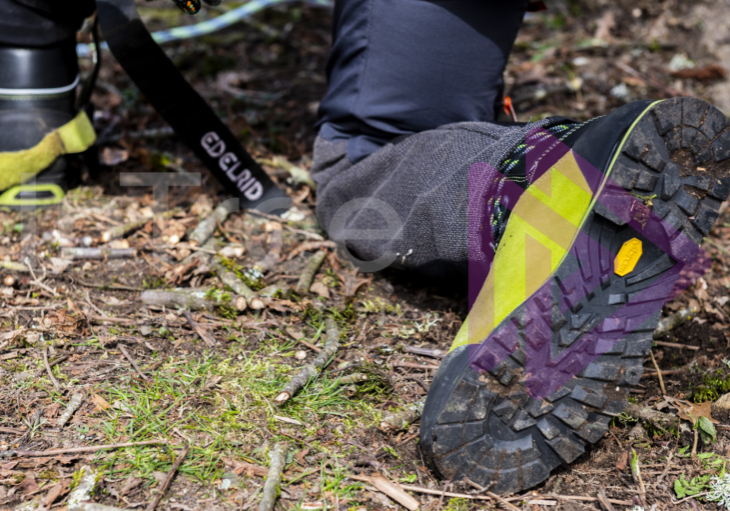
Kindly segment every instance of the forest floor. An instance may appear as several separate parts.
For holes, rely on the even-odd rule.
[[[424,509],[632,509],[716,509],[706,498],[711,477],[721,475],[730,456],[730,425],[716,424],[717,438],[697,441],[689,421],[669,433],[625,413],[614,421],[608,434],[569,467],[561,468],[534,490],[497,501],[466,485],[440,482],[425,465],[418,444],[418,420],[395,432],[380,430],[382,418],[424,398],[439,361],[437,350],[447,350],[468,309],[463,294],[418,277],[391,271],[363,275],[337,254],[313,216],[317,193],[306,178],[314,138],[317,106],[326,91],[325,64],[330,42],[331,14],[327,9],[294,5],[269,9],[234,27],[203,38],[165,45],[169,57],[294,200],[296,211],[283,220],[240,210],[217,225],[216,235],[226,247],[227,264],[265,298],[262,309],[235,312],[201,250],[184,238],[223,200],[223,190],[170,131],[107,52],[93,99],[103,172],[69,193],[61,206],[36,212],[0,211],[0,264],[0,295],[0,509],[63,509],[84,475],[97,474],[93,501],[125,509],[144,509],[162,491],[158,510],[234,510],[258,507],[272,446],[286,440],[290,447],[278,509],[398,509],[393,488],[383,490],[372,477],[377,474],[407,490]],[[528,15],[506,72],[506,88],[521,122],[561,114],[581,120],[606,113],[631,100],[691,95],[709,100],[730,114],[728,3],[724,2],[624,1],[549,2],[550,10]],[[709,403],[730,389],[730,296],[730,211],[725,210],[702,248],[713,258],[711,271],[665,306],[665,315],[690,306],[698,315],[652,349],[674,408],[708,415]],[[175,216],[164,217],[148,188],[119,186],[119,172],[203,172],[202,186],[172,188],[168,203]],[[339,352],[322,374],[280,407],[273,401],[289,380],[324,347],[324,317],[334,318],[342,336]],[[214,287],[215,306],[186,315],[176,308],[142,302],[143,291]],[[165,0],[139,4],[143,18],[152,31],[202,20],[234,6],[227,2],[194,18],[183,17]],[[635,404],[669,411],[650,358],[644,377],[630,396]],[[70,260],[67,248],[86,244],[113,249],[131,257]],[[318,252],[325,256],[308,286],[294,290]],[[134,221],[139,228],[104,244],[104,234]],[[191,446],[168,489],[163,482],[187,444]],[[83,398],[66,424],[59,420],[76,394]],[[632,473],[634,451],[641,476]]]

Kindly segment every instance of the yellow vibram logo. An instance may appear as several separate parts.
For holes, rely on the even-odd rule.
[[[623,244],[614,261],[614,270],[616,274],[622,277],[633,271],[643,253],[642,248],[642,243],[638,238],[633,238]]]

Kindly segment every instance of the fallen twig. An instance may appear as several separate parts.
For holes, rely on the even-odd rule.
[[[339,348],[340,334],[336,324],[332,318],[325,319],[327,339],[324,346],[315,358],[313,362],[304,366],[290,381],[279,394],[275,397],[274,402],[278,405],[282,405],[307,384],[312,379],[317,377],[324,367],[335,354]]]
[[[326,248],[333,249],[337,248],[336,242],[327,240],[329,241],[314,241],[302,242],[292,250],[290,252],[287,258],[289,260],[295,259],[294,258],[303,252],[310,251],[325,249]]]
[[[665,424],[671,426],[678,424],[680,419],[676,416],[667,414],[659,411],[648,408],[629,402],[625,407],[624,412],[629,415],[638,419],[664,425]]]
[[[415,369],[428,370],[436,370],[440,367],[435,365],[422,364],[411,362],[394,360],[391,364],[394,367],[402,367]]]
[[[118,346],[123,354],[129,361],[135,370],[140,376],[144,381],[149,381],[149,378],[143,373],[134,359],[127,351],[121,343]]]
[[[373,475],[375,476],[370,476],[368,482],[374,486],[379,491],[387,495],[394,500],[411,511],[415,511],[419,508],[420,504],[415,498],[405,492],[402,487],[392,482],[380,474]]]
[[[28,272],[28,268],[24,264],[12,261],[0,261],[0,267],[7,270],[19,272],[26,273]]]
[[[183,315],[187,321],[193,331],[212,349],[215,345],[215,341],[208,336],[193,319],[189,311],[185,310],[187,311],[183,311]]]
[[[124,237],[145,226],[148,222],[157,220],[158,219],[162,219],[166,220],[173,217],[182,211],[179,207],[165,212],[157,216],[148,218],[116,226],[104,232],[101,238],[102,242],[106,243],[117,238]]]
[[[342,385],[346,385],[360,383],[368,380],[368,375],[364,373],[351,373],[353,374],[346,375],[341,377],[337,380],[338,384]]]
[[[653,365],[654,365],[659,382],[661,390],[662,396],[666,395],[666,392],[661,372],[655,358],[653,354],[653,350],[650,350],[650,355]]]
[[[268,224],[271,228],[270,235],[269,250],[263,259],[257,262],[255,266],[263,270],[270,270],[274,268],[278,262],[281,256],[281,251],[283,242],[282,229],[282,225],[278,222],[273,222],[273,221]]]
[[[190,450],[191,445],[188,443],[183,451],[177,456],[173,465],[167,475],[165,480],[159,490],[153,501],[147,506],[146,511],[154,511],[167,490],[177,471]]]
[[[43,451],[31,451],[21,450],[15,451],[14,455],[20,457],[34,457],[53,456],[65,454],[88,452],[97,452],[97,451],[139,446],[161,444],[167,443],[165,441],[151,440],[150,441],[132,442],[116,444],[110,444],[98,446],[77,447],[65,449],[54,449]]]
[[[673,370],[664,370],[660,371],[662,376],[667,376],[671,375],[680,374],[686,372],[686,369],[675,369]],[[641,379],[653,377],[657,374],[655,371],[646,371],[642,374]]]
[[[307,293],[318,270],[326,256],[326,252],[321,250],[309,258],[303,270],[297,285],[295,289],[297,293]]]
[[[135,287],[121,285],[111,284],[97,284],[85,282],[80,280],[77,280],[74,282],[84,287],[86,287],[104,290],[113,290],[130,291],[139,292],[144,291],[144,289]]]
[[[676,343],[655,340],[654,343],[658,346],[675,348],[682,349],[688,349],[694,351],[700,350],[700,346],[694,346]]]
[[[25,434],[28,430],[20,430],[13,428],[4,427],[0,427],[0,433],[5,433],[10,434],[21,435]]]
[[[73,260],[98,260],[113,259],[132,258],[136,257],[136,250],[132,248],[86,247],[66,247],[61,249],[60,254],[61,258]]]
[[[50,366],[48,360],[47,354],[48,348],[46,347],[43,351],[43,359],[45,367],[49,377],[54,385],[55,388],[60,391],[61,389],[60,385],[57,380],[53,374]]]
[[[64,412],[57,421],[58,428],[63,428],[71,417],[80,406],[83,400],[83,394],[79,393],[75,393],[71,398]]]
[[[144,304],[175,309],[178,308],[186,308],[192,310],[204,310],[213,311],[216,306],[227,305],[224,303],[208,299],[208,290],[196,288],[178,288],[169,290],[147,290],[142,293],[140,297]],[[238,310],[245,310],[247,301],[241,297],[233,296],[230,304]]]
[[[256,292],[252,290],[249,286],[232,271],[225,267],[220,257],[214,257],[212,264],[213,270],[224,285],[228,287],[237,294],[245,298],[249,307],[254,310],[258,310],[264,308],[265,304],[259,297]]]
[[[417,401],[408,405],[406,405],[401,409],[384,417],[379,426],[380,430],[387,433],[393,433],[398,431],[405,430],[414,422],[420,419],[426,399],[425,396]]]
[[[494,493],[487,490],[486,494],[491,497],[496,501],[500,503],[504,506],[513,511],[519,511],[519,509],[501,497]]]
[[[444,358],[448,352],[438,349],[432,349],[419,347],[409,346],[404,346],[403,349],[405,352],[435,358]]]
[[[279,494],[283,471],[286,463],[286,456],[289,446],[287,442],[281,442],[276,444],[270,452],[270,465],[265,483],[261,500],[258,509],[261,511],[272,511],[274,507],[277,498]]]
[[[200,247],[196,250],[192,252],[179,263],[176,268],[176,272],[181,272],[196,260],[206,263],[208,263],[220,248],[222,243],[216,238],[211,237]]]
[[[659,339],[666,335],[675,328],[691,320],[696,316],[698,312],[696,308],[683,308],[678,311],[660,320],[653,334],[654,340]]]
[[[213,213],[200,222],[199,224],[187,238],[190,242],[199,246],[204,244],[213,234],[219,222],[224,223],[228,216],[234,212],[239,210],[239,198],[231,198],[224,201],[216,207]]]

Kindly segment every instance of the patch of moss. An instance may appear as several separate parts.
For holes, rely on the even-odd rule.
[[[703,384],[696,387],[693,391],[692,401],[695,403],[700,403],[708,401],[714,401],[718,399],[720,395],[724,394],[730,391],[730,375],[725,375],[723,371],[719,369],[714,373],[706,374],[703,378]]]
[[[258,291],[264,288],[266,284],[263,279],[264,276],[262,272],[255,268],[245,270],[242,266],[238,265],[233,259],[220,257],[221,263],[226,269],[235,273],[238,278],[245,282],[248,287],[255,291]]]

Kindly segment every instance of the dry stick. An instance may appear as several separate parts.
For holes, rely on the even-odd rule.
[[[182,211],[181,208],[175,208],[156,216],[116,226],[106,231],[102,235],[101,240],[105,243],[113,239],[124,237],[145,226],[148,222],[157,220],[158,219],[162,219],[166,220],[171,218]]]
[[[47,354],[48,348],[46,347],[43,351],[43,359],[46,370],[50,378],[56,389],[60,391],[61,389],[60,385],[52,373],[51,368],[49,364]]]
[[[211,263],[214,271],[223,284],[230,288],[237,294],[245,298],[249,307],[254,310],[258,310],[265,307],[264,302],[259,298],[258,294],[254,291],[234,272],[225,267],[222,262],[221,258],[216,256]]]
[[[192,252],[179,263],[178,264],[178,268],[184,268],[193,262],[197,259],[203,262],[209,262],[213,256],[213,254],[217,252],[222,244],[217,238],[209,238],[199,250]]]
[[[147,290],[142,293],[140,298],[144,304],[174,309],[179,308],[183,308],[193,310],[204,310],[213,311],[216,305],[221,305],[215,301],[206,298],[208,291],[207,289],[191,288],[186,289],[182,288],[178,288],[170,290]],[[245,303],[236,297],[232,297],[232,305],[238,309],[245,308]]]
[[[10,434],[21,435],[25,434],[28,430],[20,430],[13,428],[4,427],[0,427],[0,433],[5,433]]]
[[[149,378],[143,373],[134,359],[127,351],[122,344],[118,344],[119,347],[124,356],[128,359],[135,370],[140,376],[140,377],[146,381],[149,381]]]
[[[150,440],[152,441],[131,442],[116,444],[112,444],[97,446],[80,447],[64,449],[57,449],[42,451],[29,451],[19,450],[15,452],[15,456],[22,457],[34,457],[53,456],[65,454],[89,452],[96,452],[102,450],[149,445],[164,444],[165,441]]]
[[[188,443],[182,453],[178,455],[164,482],[156,496],[146,509],[146,511],[154,511],[167,490],[177,471],[190,450],[191,445]]]
[[[360,383],[369,379],[368,375],[364,373],[351,373],[353,374],[343,376],[338,379],[337,382],[340,385],[346,385]]]
[[[120,248],[120,249],[104,247],[98,247],[94,248],[88,247],[66,247],[61,249],[60,254],[61,258],[73,260],[85,260],[83,259],[96,260],[113,259],[132,258],[136,257],[136,250],[133,248]]]
[[[403,430],[406,430],[411,424],[419,419],[422,413],[426,398],[424,397],[411,404],[405,406],[401,409],[384,417],[379,426],[380,430],[387,433],[392,433]]]
[[[326,256],[326,252],[321,250],[309,258],[306,264],[295,289],[297,293],[307,293],[318,270]]]
[[[440,366],[415,363],[411,362],[399,361],[395,360],[391,365],[394,367],[401,367],[417,369],[428,370],[437,370]]]
[[[64,412],[57,421],[57,425],[59,429],[64,427],[73,414],[80,406],[83,400],[83,395],[79,393],[75,393],[71,398]]]
[[[311,242],[304,242],[300,244],[291,251],[288,256],[286,260],[291,260],[302,252],[309,251],[324,249],[326,248],[333,249],[337,248],[336,242],[332,241],[313,241]]]
[[[690,321],[696,316],[698,312],[696,308],[683,308],[678,311],[660,320],[653,334],[654,340],[659,339],[668,334],[670,331],[686,322]]]
[[[664,370],[660,371],[662,376],[666,376],[680,374],[686,372],[686,369],[677,369],[673,370]],[[645,371],[641,378],[641,379],[653,377],[657,374],[655,371]]]
[[[186,310],[182,313],[188,322],[192,330],[212,349],[215,345],[215,341],[208,336],[193,319],[189,311]]]
[[[677,416],[671,415],[655,410],[651,409],[632,403],[628,403],[623,411],[633,417],[658,424],[665,424],[671,427],[679,423],[679,419]]]
[[[420,504],[415,498],[405,492],[402,487],[392,482],[380,474],[369,477],[369,482],[379,491],[385,494],[403,506],[411,511],[415,511],[419,508]]]
[[[486,494],[509,509],[513,511],[519,511],[519,509],[505,500],[501,497],[492,492],[488,491],[487,490]]]
[[[270,466],[265,483],[261,500],[259,506],[259,511],[272,511],[280,491],[283,470],[285,466],[286,456],[289,446],[287,442],[281,442],[276,444],[270,453]]]
[[[256,266],[263,270],[271,270],[277,265],[280,258],[283,241],[282,228],[281,224],[277,222],[271,222],[272,227],[269,245],[269,250],[263,259],[256,263]]]
[[[288,401],[293,395],[304,387],[311,379],[316,378],[324,367],[335,354],[338,350],[340,338],[340,333],[335,322],[332,318],[326,318],[325,322],[327,338],[325,344],[312,363],[304,366],[290,381],[275,398],[274,401],[277,405],[281,405]]]
[[[0,268],[4,269],[18,272],[27,273],[29,269],[24,264],[12,261],[0,261]]]
[[[694,346],[676,343],[660,341],[655,340],[654,343],[658,346],[668,347],[682,349],[688,349],[694,351],[702,349],[698,346]]]
[[[213,234],[219,221],[222,225],[229,215],[239,210],[239,198],[232,198],[224,201],[216,207],[213,213],[200,222],[199,224],[188,237],[189,241],[199,246],[204,244]]]
[[[49,368],[51,368],[55,366],[69,358],[69,355],[63,355],[51,361],[47,364],[47,368],[46,368],[38,369],[35,373],[36,376],[39,376],[45,371]]]
[[[609,502],[605,492],[605,488],[600,488],[599,492],[598,497],[599,502],[602,504],[606,511],[615,511],[615,508],[613,508],[612,504]]]
[[[419,347],[409,346],[404,346],[403,349],[405,352],[435,358],[444,358],[448,352],[438,349],[432,349]]]
[[[658,378],[661,390],[662,396],[666,395],[666,392],[661,372],[659,368],[655,358],[653,354],[653,350],[650,350],[650,354],[652,362],[655,368]]]

